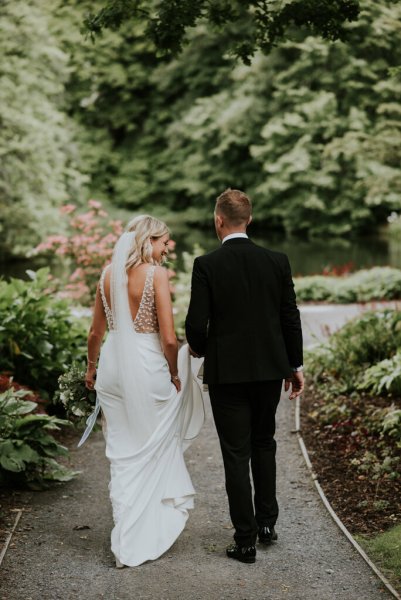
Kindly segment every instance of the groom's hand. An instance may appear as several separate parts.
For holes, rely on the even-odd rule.
[[[293,372],[291,377],[286,379],[284,388],[287,392],[291,386],[291,392],[289,398],[291,400],[301,395],[304,389],[304,376],[302,371]]]
[[[198,354],[194,351],[192,349],[189,345],[188,348],[189,346],[189,352],[191,356],[196,358],[200,358],[200,355]]]

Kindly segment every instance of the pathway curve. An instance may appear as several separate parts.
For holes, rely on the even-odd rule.
[[[100,433],[94,434],[82,449],[72,451],[73,466],[82,470],[82,474],[74,481],[52,490],[34,494],[22,518],[16,535],[4,561],[0,579],[0,600],[9,600],[232,600],[374,600],[391,598],[388,593],[339,531],[321,504],[303,461],[296,437],[292,432],[294,425],[294,405],[284,396],[279,405],[277,438],[278,442],[278,492],[281,511],[277,528],[280,540],[273,547],[259,549],[256,564],[246,565],[227,559],[223,552],[232,535],[226,500],[220,452],[207,400],[207,421],[201,434],[187,453],[187,461],[198,493],[195,510],[191,514],[187,527],[175,545],[160,559],[137,568],[115,570],[109,548],[109,534],[112,524],[107,488],[108,466],[104,456],[104,444]],[[303,314],[306,336],[309,326],[316,327],[316,314]],[[88,525],[90,529],[73,529]]]

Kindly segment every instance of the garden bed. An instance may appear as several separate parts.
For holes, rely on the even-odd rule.
[[[377,534],[401,522],[401,477],[390,470],[377,474],[371,471],[364,474],[360,469],[367,451],[376,454],[378,438],[374,436],[364,435],[364,429],[358,426],[370,418],[372,407],[371,401],[362,397],[347,400],[353,405],[354,417],[334,426],[319,424],[315,415],[325,402],[319,394],[319,390],[312,385],[307,388],[302,400],[301,409],[301,423],[302,433],[314,470],[329,501],[348,529],[354,534]],[[386,400],[379,397],[374,399],[376,408],[386,405]],[[401,449],[397,449],[395,441],[391,455],[401,457]],[[395,405],[401,408],[401,398],[393,399]]]

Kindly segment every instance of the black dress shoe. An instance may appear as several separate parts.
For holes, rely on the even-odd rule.
[[[255,563],[256,555],[256,550],[255,546],[246,547],[240,546],[236,544],[232,544],[226,549],[226,553],[228,557],[238,560],[245,563]]]
[[[275,527],[271,527],[265,526],[259,529],[258,535],[260,543],[267,545],[270,545],[272,542],[277,540],[277,534],[274,528]]]

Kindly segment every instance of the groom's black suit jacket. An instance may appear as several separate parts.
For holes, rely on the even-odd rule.
[[[188,342],[192,349],[201,356],[205,356],[204,369],[204,382],[210,384],[249,382],[283,379],[291,374],[291,367],[299,367],[303,362],[301,325],[288,258],[285,254],[262,248],[246,238],[233,238],[225,242],[216,250],[195,259],[192,277],[191,299],[186,321],[186,334]]]

